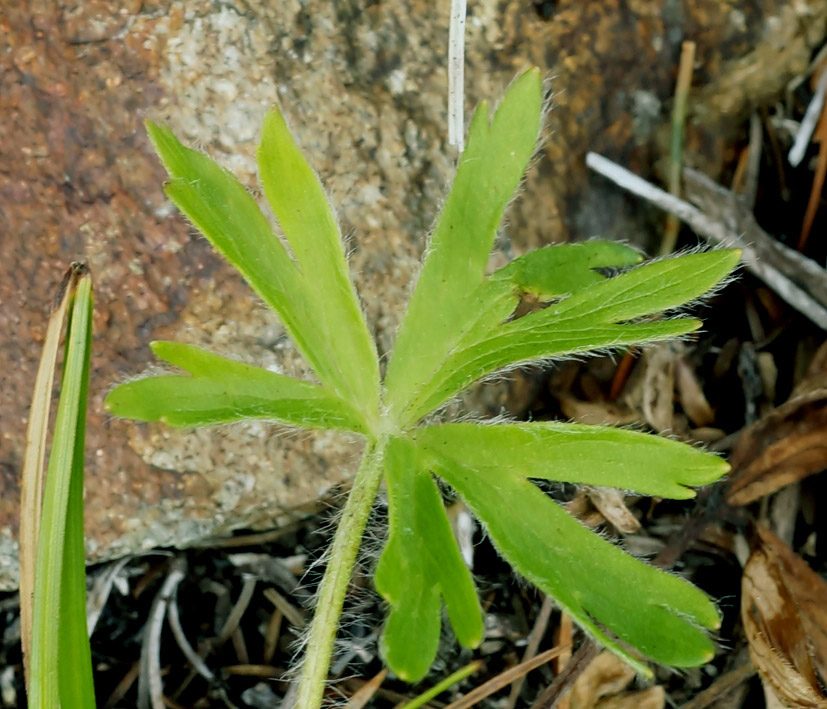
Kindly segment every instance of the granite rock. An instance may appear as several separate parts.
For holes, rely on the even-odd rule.
[[[351,263],[380,352],[387,353],[430,226],[444,195],[456,156],[446,143],[446,91],[447,3],[292,0],[189,1],[20,0],[6,4],[0,16],[0,357],[3,363],[0,411],[0,589],[15,586],[19,480],[28,404],[52,294],[68,261],[86,259],[96,280],[95,336],[89,408],[86,504],[89,560],[100,560],[161,545],[183,545],[241,527],[269,527],[349,477],[358,456],[359,442],[340,435],[283,432],[261,422],[192,432],[111,420],[101,404],[109,388],[152,367],[149,341],[168,338],[193,343],[300,376],[308,374],[275,318],[174,210],[160,188],[164,176],[141,126],[145,116],[168,123],[182,140],[207,150],[255,191],[254,151],[260,122],[269,105],[280,102],[298,138],[334,201],[351,254]],[[536,3],[512,0],[470,2],[467,35],[467,105],[497,97],[518,70],[535,63],[549,76],[554,108],[548,117],[545,143],[498,243],[507,256],[537,245],[600,234],[631,239],[646,220],[626,198],[587,176],[582,160],[586,149],[600,150],[646,174],[659,151],[654,137],[666,121],[680,43],[686,37],[697,39],[704,107],[696,116],[696,130],[715,122],[715,135],[737,127],[754,99],[750,88],[732,93],[727,82],[752,53],[777,51],[784,61],[766,62],[759,92],[765,98],[779,92],[825,35],[824,1],[736,0],[619,0]],[[532,387],[524,377],[515,384],[476,390],[468,402],[483,414],[521,408]]]

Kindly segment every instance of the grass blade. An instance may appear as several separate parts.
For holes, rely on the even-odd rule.
[[[29,706],[34,708],[75,707],[95,707],[95,702],[86,618],[86,594],[83,537],[83,467],[86,405],[91,344],[92,288],[91,277],[85,267],[74,265],[67,295],[71,298],[61,390],[48,468],[44,488],[40,531],[38,536],[33,609],[29,685]]]
[[[51,399],[60,340],[76,277],[74,266],[66,274],[55,301],[48,325],[35,383],[27,430],[27,441],[21,479],[21,506],[19,540],[21,637],[25,674],[28,682],[29,672],[35,571],[43,492],[42,488]]]

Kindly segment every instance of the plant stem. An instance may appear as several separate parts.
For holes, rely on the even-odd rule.
[[[295,709],[318,709],[321,704],[344,600],[362,537],[382,476],[385,441],[369,440],[338,525],[329,555],[329,559],[316,601],[316,611],[310,626],[307,648],[301,671]]]

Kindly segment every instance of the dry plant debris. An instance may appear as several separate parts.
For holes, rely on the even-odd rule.
[[[768,706],[774,701],[780,706],[795,709],[826,708],[827,704],[824,681],[827,673],[827,583],[802,559],[769,530],[758,525],[756,545],[744,569],[742,607],[741,611],[745,634],[749,643],[750,655],[762,679]]]
[[[602,652],[589,665],[575,682],[570,695],[570,709],[663,709],[665,701],[665,693],[662,687],[656,686],[637,691],[625,691],[635,678],[635,673],[628,667],[619,662],[607,652]]]
[[[741,433],[732,453],[731,461],[733,470],[726,496],[727,501],[734,505],[746,505],[783,487],[827,468],[827,344],[816,355],[807,377],[798,385],[789,401],[772,411]]]

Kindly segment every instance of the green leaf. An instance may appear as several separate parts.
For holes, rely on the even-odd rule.
[[[272,109],[265,118],[258,155],[259,172],[266,196],[308,283],[317,301],[316,315],[320,320],[320,327],[336,345],[336,358],[341,372],[346,373],[355,400],[374,410],[378,406],[379,372],[375,345],[366,325],[347,267],[341,236],[333,213],[318,179],[291,136],[283,116],[278,109]]]
[[[393,439],[388,445],[385,456],[385,473],[388,490],[390,522],[390,535],[374,575],[377,589],[391,606],[382,641],[383,654],[388,665],[405,681],[414,682],[422,678],[432,663],[438,649],[441,619],[440,595],[444,598],[447,613],[459,642],[468,647],[476,647],[482,639],[482,616],[474,585],[451,530],[439,492],[430,475],[412,455],[412,448],[406,442]]]
[[[736,266],[741,256],[741,250],[716,250],[687,254],[651,262],[629,271],[615,278],[602,281],[549,308],[534,315],[531,322],[526,318],[520,321],[523,328],[544,327],[562,316],[587,318],[590,323],[616,323],[666,311],[681,306],[706,293],[729,275]]]
[[[43,496],[43,507],[37,543],[29,682],[29,706],[38,709],[58,707],[95,707],[90,650],[86,621],[86,585],[83,534],[83,477],[85,422],[91,342],[92,314],[92,282],[87,270],[78,270],[70,283],[73,299],[68,323],[61,390]]]
[[[640,264],[643,258],[637,251],[620,243],[604,241],[589,241],[584,243],[552,245],[533,250],[517,258],[490,276],[491,281],[507,281],[514,284],[521,291],[543,299],[576,293],[589,285],[602,282],[604,278],[598,269],[625,267]]]
[[[729,466],[723,459],[674,440],[628,430],[609,427],[547,422],[532,422],[519,424],[487,425],[468,423],[445,424],[416,429],[409,435],[421,449],[439,457],[451,459],[473,469],[484,467],[496,468],[501,475],[613,487],[652,496],[680,499],[694,498],[695,492],[689,487],[710,484],[728,472]]]
[[[273,420],[283,424],[313,428],[341,429],[364,432],[364,426],[358,414],[346,403],[322,387],[219,356],[197,347],[178,343],[159,341],[150,345],[157,356],[189,372],[193,376],[175,375],[150,377],[123,384],[109,394],[105,403],[106,409],[116,415],[142,421],[159,421],[177,427],[196,427],[255,418]]]
[[[478,105],[470,125],[467,145],[461,157],[452,187],[429,243],[422,269],[398,335],[386,376],[387,402],[392,412],[399,412],[423,383],[428,379],[453,347],[465,322],[476,314],[470,295],[482,284],[486,264],[502,216],[518,185],[534,151],[541,123],[542,103],[542,84],[539,70],[535,68],[522,74],[510,86],[489,124],[488,105],[484,102]]]
[[[258,295],[278,314],[290,335],[321,381],[354,406],[365,405],[353,389],[354,379],[336,355],[340,332],[332,330],[314,292],[318,285],[306,279],[283,245],[273,233],[265,217],[254,200],[241,184],[226,170],[202,153],[184,147],[169,130],[147,121],[147,130],[158,154],[172,178],[165,186],[166,194],[207,238],[210,242],[245,278]],[[370,369],[370,362],[361,366]]]
[[[403,425],[409,425],[435,410],[447,400],[474,382],[504,368],[544,359],[671,338],[687,334],[701,326],[700,321],[684,318],[655,322],[619,324],[681,305],[707,292],[731,272],[740,257],[740,250],[719,250],[681,256],[645,265],[614,278],[595,283],[545,309],[499,326],[484,340],[452,354],[410,403],[401,419]]]
[[[586,353],[596,349],[614,348],[679,337],[697,330],[703,324],[698,320],[686,318],[657,322],[628,325],[588,325],[586,318],[562,318],[558,322],[544,330],[539,329],[517,334],[503,332],[506,326],[500,328],[489,338],[451,356],[440,371],[412,402],[402,421],[407,426],[434,411],[449,399],[473,383],[499,370],[509,367],[528,364],[550,358]]]
[[[643,563],[595,534],[570,515],[528,480],[487,466],[470,467],[450,458],[433,456],[432,451],[422,451],[431,461],[433,470],[462,496],[486,528],[493,543],[514,568],[548,594],[586,631],[642,673],[651,676],[651,671],[623,643],[629,645],[657,662],[680,667],[704,664],[714,656],[714,648],[704,628],[718,628],[720,623],[718,612],[707,596],[688,582]]]
[[[572,294],[604,278],[598,269],[633,265],[640,262],[641,256],[634,250],[618,243],[599,241],[592,241],[575,244],[563,244],[547,246],[524,254],[492,274],[471,296],[470,301],[474,316],[468,319],[456,342],[454,350],[461,350],[476,344],[500,325],[512,314],[521,296],[526,293],[542,299]]]

